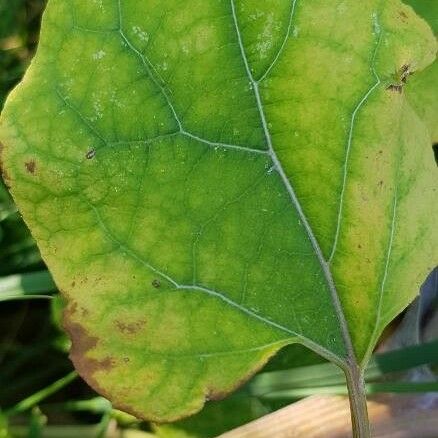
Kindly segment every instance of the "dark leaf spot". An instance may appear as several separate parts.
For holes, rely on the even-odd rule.
[[[155,288],[160,288],[161,284],[159,280],[158,279],[154,279],[152,282],[152,286]]]
[[[403,86],[400,84],[390,84],[386,89],[390,91],[395,92],[402,93]]]
[[[403,22],[406,22],[408,17],[406,13],[404,11],[400,11],[399,14],[400,17]]]
[[[126,334],[134,334],[140,331],[142,327],[146,324],[146,320],[138,320],[140,321],[130,322],[132,323],[127,322],[117,321],[115,323],[117,328],[121,333]]]
[[[77,306],[77,301],[76,303],[75,301],[71,303],[68,308],[68,312],[70,315],[74,315],[76,313],[78,305]]]
[[[25,163],[25,167],[28,173],[34,174],[36,169],[36,164],[34,160],[31,160]]]
[[[4,150],[4,146],[0,141],[0,172],[4,182],[8,189],[9,187],[10,189],[10,178],[5,168],[4,167],[2,160],[2,154]]]
[[[438,143],[434,143],[432,147],[434,155],[435,161],[438,167]]]
[[[99,339],[90,335],[86,328],[72,320],[73,312],[70,305],[64,310],[63,317],[63,327],[69,335],[72,341],[72,345],[69,357],[72,361],[76,369],[79,373],[87,382],[93,388],[108,398],[108,394],[101,388],[95,377],[96,372],[101,371],[108,371],[115,366],[115,360],[111,357],[106,357],[100,360],[90,357],[87,353],[92,350],[97,346]]]

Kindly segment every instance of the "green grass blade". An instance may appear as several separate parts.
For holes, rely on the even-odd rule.
[[[78,375],[76,371],[73,371],[68,374],[45,388],[35,393],[16,404],[16,405],[4,413],[9,416],[18,414],[25,411],[31,408],[39,403],[46,398],[55,393],[73,381]]]
[[[320,391],[325,387],[335,388],[337,386],[344,386],[345,379],[341,369],[330,363],[295,368],[288,370],[265,373],[262,373],[255,377],[249,385],[250,393],[255,396],[261,396],[265,394],[280,391],[292,391],[293,394],[300,394],[307,393],[300,390],[309,389],[312,391],[316,388]],[[438,363],[438,341],[434,341],[416,346],[407,347],[402,349],[376,355],[370,362],[365,374],[365,378],[369,383],[387,374],[404,371],[422,365]]]
[[[382,393],[394,393],[398,394],[409,393],[423,393],[438,392],[438,382],[384,382],[382,383],[373,383],[365,385],[367,395]],[[346,385],[333,385],[331,386],[299,388],[273,392],[264,394],[259,396],[261,399],[270,400],[276,400],[280,399],[284,400],[289,399],[297,399],[318,394],[341,395],[347,395],[348,391]]]
[[[37,271],[0,278],[0,302],[2,301],[22,299],[33,299],[50,298],[50,294],[54,293],[57,290],[49,271]]]

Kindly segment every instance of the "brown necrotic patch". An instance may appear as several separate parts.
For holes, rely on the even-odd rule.
[[[77,306],[74,302],[64,310],[63,319],[63,326],[72,341],[72,345],[69,356],[80,376],[97,392],[112,402],[113,406],[139,418],[147,419],[143,414],[121,400],[123,397],[122,390],[117,394],[107,390],[101,386],[95,377],[95,373],[99,371],[108,371],[117,365],[113,358],[109,357],[99,360],[89,357],[88,353],[97,346],[99,339],[90,335],[86,329],[80,324],[72,320],[72,317],[77,310]],[[129,361],[124,361],[126,365]]]
[[[139,321],[129,322],[116,321],[115,323],[116,327],[119,331],[120,332],[124,334],[135,334],[137,333],[145,326],[146,322],[145,320],[137,320]]]
[[[399,16],[402,22],[406,23],[408,21],[408,17],[406,13],[402,10],[400,11],[399,12]]]
[[[98,338],[90,335],[86,329],[80,324],[72,320],[72,316],[77,312],[77,306],[75,302],[64,309],[63,320],[63,326],[72,341],[72,345],[69,357],[78,372],[87,382],[91,386],[97,391],[102,393],[102,389],[95,378],[96,372],[103,371],[108,371],[115,366],[113,358],[107,357],[100,360],[90,357],[90,351],[94,350],[98,343]]]
[[[395,92],[402,93],[403,89],[403,85],[401,84],[390,84],[387,88],[387,90]]]
[[[5,184],[9,189],[10,187],[10,179],[9,175],[4,166],[3,160],[2,159],[2,155],[4,151],[4,146],[0,141],[0,173],[3,180]]]
[[[33,174],[35,173],[36,169],[36,164],[35,160],[32,159],[32,160],[25,162],[25,168],[28,173]]]

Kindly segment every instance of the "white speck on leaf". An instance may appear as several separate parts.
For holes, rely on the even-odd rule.
[[[377,13],[375,11],[372,15],[373,25],[375,34],[378,35],[380,34],[381,30],[380,25],[378,19]]]
[[[94,60],[98,60],[102,59],[106,55],[105,51],[101,50],[99,50],[99,51],[93,54],[92,56]]]
[[[142,41],[147,42],[149,41],[149,35],[143,30],[138,26],[133,26],[132,29],[133,33],[139,37]]]
[[[266,58],[269,54],[269,52],[273,45],[273,36],[274,30],[277,30],[279,26],[275,25],[274,16],[273,14],[269,14],[268,19],[267,17],[266,23],[262,32],[258,37],[258,41],[256,47],[260,57],[262,59]]]

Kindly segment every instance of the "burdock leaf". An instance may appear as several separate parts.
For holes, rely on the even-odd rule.
[[[299,342],[348,370],[358,361],[365,364],[383,328],[415,297],[420,284],[437,261],[437,175],[425,126],[405,98],[404,83],[434,60],[437,44],[427,24],[399,1],[201,0],[142,0],[50,0],[45,14],[39,50],[22,83],[11,93],[1,119],[0,136],[6,181],[58,285],[68,301],[64,324],[73,341],[71,357],[82,377],[118,407],[147,419],[171,421],[199,410],[206,399],[221,398],[243,382],[284,345]]]

